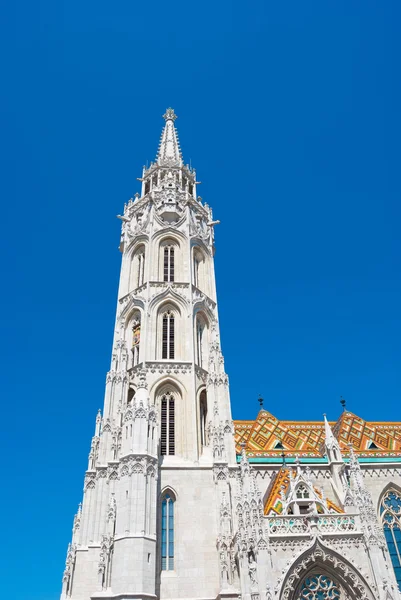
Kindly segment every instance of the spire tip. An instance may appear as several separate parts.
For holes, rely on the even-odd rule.
[[[178,118],[176,114],[175,113],[173,108],[169,107],[170,108],[167,108],[165,113],[162,117],[166,120],[164,121],[172,120],[173,122]]]

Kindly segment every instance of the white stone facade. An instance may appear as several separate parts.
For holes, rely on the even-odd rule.
[[[83,500],[75,517],[63,579],[62,600],[119,599],[201,599],[232,598],[248,600],[354,600],[397,600],[401,599],[379,520],[378,508],[382,494],[390,486],[401,489],[401,463],[360,465],[354,454],[346,465],[330,426],[326,426],[326,464],[310,464],[306,469],[297,461],[290,473],[288,490],[282,492],[283,515],[264,514],[265,497],[278,475],[275,464],[250,464],[244,448],[241,457],[236,456],[227,377],[221,352],[214,268],[214,222],[211,209],[197,197],[196,171],[183,164],[172,108],[167,110],[157,159],[142,175],[142,193],[123,207],[121,244],[122,262],[111,367],[107,375],[103,413],[98,413],[85,478]],[[336,503],[341,512],[333,513],[326,498]],[[308,496],[298,499],[299,488]]]

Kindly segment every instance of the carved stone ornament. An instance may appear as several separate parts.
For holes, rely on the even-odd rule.
[[[356,600],[375,600],[375,599],[367,583],[362,578],[356,570],[348,564],[338,555],[326,550],[317,543],[315,547],[298,558],[286,577],[281,587],[280,600],[292,600],[295,591],[299,586],[306,573],[315,565],[321,565],[322,571],[336,572],[336,579],[346,590],[351,589]],[[279,580],[277,586],[277,592],[279,590],[281,581]]]

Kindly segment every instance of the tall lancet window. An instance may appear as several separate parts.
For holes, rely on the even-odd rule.
[[[162,359],[174,359],[175,355],[175,320],[173,311],[168,310],[163,314],[162,321]]]
[[[164,272],[164,282],[174,282],[174,274],[175,269],[174,258],[174,245],[165,245],[164,248],[163,266]]]
[[[161,530],[162,534],[161,539],[161,567],[162,571],[170,571],[174,570],[174,506],[175,500],[173,496],[169,491],[162,496],[162,525]]]
[[[140,339],[141,325],[139,315],[137,319],[136,317],[133,322],[132,333],[132,346],[133,366],[139,365],[140,347]]]
[[[383,496],[380,507],[380,512],[384,530],[385,537],[395,573],[397,582],[401,590],[401,494],[394,489],[390,489]]]
[[[137,287],[140,287],[144,282],[145,257],[145,251],[144,249],[139,252],[138,252],[136,257],[137,259]]]
[[[132,290],[137,288],[143,285],[145,278],[145,246],[146,245],[142,244],[138,247],[137,247],[132,256],[130,270],[129,289]]]
[[[200,367],[207,368],[207,331],[208,331],[206,319],[203,315],[198,313],[195,320],[195,332],[196,354],[196,362]]]
[[[193,257],[193,282],[195,286],[199,288],[199,264],[200,260],[198,255],[194,250]]]
[[[196,325],[196,333],[197,355],[197,361],[198,365],[202,367],[203,343],[203,334],[204,326],[201,321],[197,318]]]
[[[200,395],[199,399],[200,419],[200,429],[201,445],[203,446],[207,445],[206,433],[207,417],[207,399],[206,390],[203,390]]]
[[[160,408],[161,412],[161,428],[160,449],[161,455],[175,455],[175,400],[173,394],[170,392],[165,392],[161,398],[161,404]]]

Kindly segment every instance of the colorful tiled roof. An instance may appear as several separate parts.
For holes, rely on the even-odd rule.
[[[286,456],[322,457],[324,453],[324,422],[302,421],[280,421],[269,412],[261,409],[255,421],[248,420],[244,421],[240,420],[234,421],[236,446],[237,452],[241,453],[241,444],[245,442],[247,455],[253,457],[277,457],[284,451]],[[348,411],[344,411],[337,422],[330,422],[334,435],[338,440],[344,455],[348,455],[348,444],[352,444],[355,451],[361,456],[392,456],[401,457],[401,422],[368,422]]]

